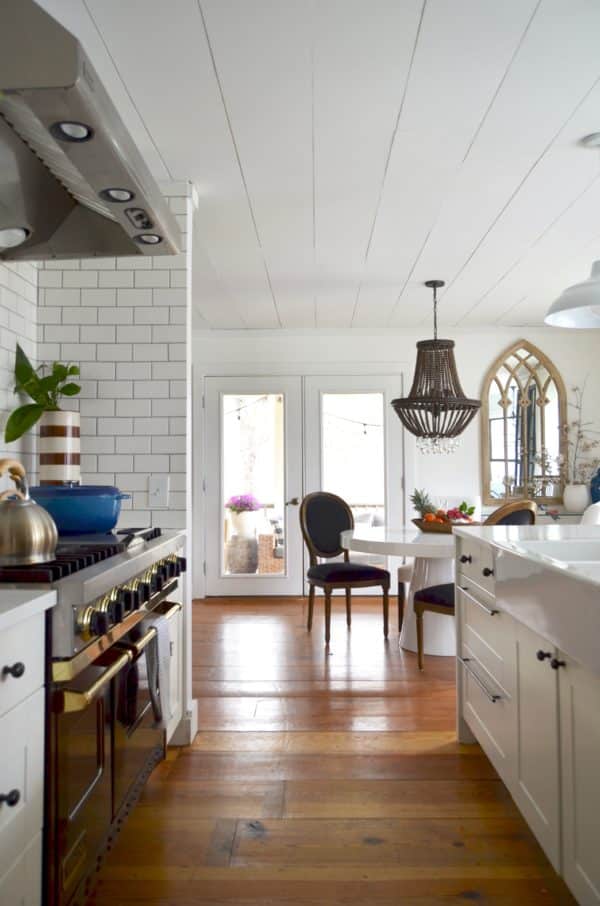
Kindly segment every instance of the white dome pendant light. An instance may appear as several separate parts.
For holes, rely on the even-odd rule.
[[[590,277],[586,280],[565,289],[555,302],[551,306],[545,318],[545,324],[556,327],[584,329],[595,328],[600,328],[600,260],[593,262]]]

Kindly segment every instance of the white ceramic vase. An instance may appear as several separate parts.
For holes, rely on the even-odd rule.
[[[591,497],[590,490],[587,484],[567,484],[564,489],[563,497],[563,501],[566,511],[573,513],[581,513],[591,504]]]
[[[256,534],[256,511],[244,511],[237,513],[231,510],[231,521],[233,533],[237,535],[241,538],[254,538]]]
[[[39,485],[74,483],[79,484],[81,479],[80,466],[80,412],[59,410],[45,412],[39,422]]]

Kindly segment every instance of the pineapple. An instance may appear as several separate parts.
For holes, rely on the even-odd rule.
[[[422,519],[429,513],[435,515],[437,511],[426,491],[415,489],[410,498],[415,510],[417,511]]]

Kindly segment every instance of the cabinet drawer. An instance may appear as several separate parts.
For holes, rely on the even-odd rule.
[[[5,875],[0,877],[0,903],[10,906],[40,906],[42,899],[42,833],[38,834],[25,850],[16,863],[11,866]]]
[[[0,637],[0,717],[29,696],[44,684],[44,629],[45,621],[44,614],[38,614],[6,630]],[[17,674],[24,668],[22,675],[15,676],[4,670],[11,667]]]
[[[466,538],[461,536],[458,540],[457,551],[457,574],[461,573],[467,578],[476,583],[482,588],[493,595],[495,588],[493,555],[491,546],[480,543],[474,539]]]
[[[461,634],[462,644],[470,650],[490,674],[495,681],[512,694],[514,683],[514,622],[511,616],[497,609],[494,597],[466,581],[457,586],[456,593],[461,625]]]
[[[13,807],[6,803],[0,804],[0,878],[15,864],[24,849],[41,829],[43,821],[44,745],[44,688],[0,718],[0,793],[7,794],[11,791],[18,791],[18,801]],[[0,903],[6,902],[0,897]]]
[[[459,660],[461,705],[464,718],[492,763],[509,788],[512,784],[512,772],[516,750],[514,701],[507,692],[497,685],[468,647],[464,646],[463,658]]]

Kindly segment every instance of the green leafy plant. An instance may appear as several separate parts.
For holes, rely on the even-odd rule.
[[[32,401],[15,409],[8,418],[5,429],[5,442],[11,442],[18,439],[36,424],[44,412],[60,410],[59,399],[63,397],[74,397],[81,391],[81,386],[70,379],[79,375],[80,369],[77,365],[54,362],[50,365],[42,365],[35,369],[21,347],[17,343],[15,365],[15,385],[14,392],[27,395]]]
[[[410,498],[411,502],[416,510],[422,518],[428,513],[435,514],[437,510],[426,491],[424,490],[415,489]]]

